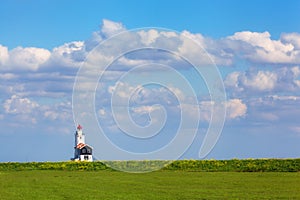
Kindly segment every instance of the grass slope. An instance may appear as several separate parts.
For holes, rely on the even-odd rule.
[[[300,199],[300,173],[274,172],[254,172],[250,173],[242,172],[199,172],[177,171],[162,171],[147,173],[136,174],[113,171],[102,170],[98,171],[75,171],[41,170],[28,170],[24,171],[0,171],[0,199],[4,200],[33,199],[100,199],[167,199],[250,199]]]

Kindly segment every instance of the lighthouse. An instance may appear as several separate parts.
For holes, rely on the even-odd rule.
[[[93,148],[87,144],[85,142],[85,134],[83,133],[82,126],[80,125],[78,125],[75,134],[75,145],[74,149],[75,149],[74,153],[74,157],[73,160],[78,161],[93,161],[92,150]]]

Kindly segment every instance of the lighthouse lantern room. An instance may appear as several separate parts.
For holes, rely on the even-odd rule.
[[[93,161],[92,150],[93,148],[87,144],[85,142],[85,135],[82,130],[82,126],[80,125],[78,125],[75,135],[75,145],[74,150],[75,148],[74,156],[73,160],[78,161]]]

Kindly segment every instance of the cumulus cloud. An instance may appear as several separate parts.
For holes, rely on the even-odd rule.
[[[273,95],[269,95],[271,96],[267,96],[274,100],[290,100],[294,101],[299,100],[300,97],[298,96],[285,96]]]
[[[55,47],[52,51],[48,61],[46,64],[50,68],[54,66],[64,67],[68,67],[79,68],[80,64],[84,61],[86,54],[84,47],[84,42],[80,41],[76,41],[72,42],[66,43],[58,47]]]
[[[270,95],[266,96],[253,98],[248,98],[247,101],[248,110],[247,115],[247,123],[252,126],[253,125],[255,126],[268,125],[274,128],[274,126],[279,125],[290,127],[294,126],[298,124],[298,117],[300,113],[300,100],[299,96],[274,95]],[[279,123],[273,123],[277,121]]]
[[[243,32],[238,32],[231,36],[227,37],[228,40],[236,41],[240,42],[239,46],[244,44],[248,45],[247,48],[243,48],[241,53],[243,57],[255,63],[264,63],[279,64],[277,63],[285,64],[289,63],[290,64],[296,64],[300,62],[298,46],[297,36],[291,35],[283,35],[280,40],[272,40],[269,32],[261,32],[263,33],[255,32],[245,31]],[[237,48],[233,48],[233,50],[238,50]]]
[[[125,30],[125,28],[122,23],[116,22],[110,20],[104,19],[102,22],[101,32],[107,37],[109,37],[120,32]]]
[[[247,111],[247,106],[243,103],[241,99],[231,99],[224,104],[226,104],[227,114],[227,118],[229,119],[233,119],[245,116]]]
[[[112,118],[111,114],[107,108],[110,103],[110,99],[117,86],[116,82],[122,75],[135,67],[149,63],[157,63],[170,66],[174,69],[188,74],[191,65],[183,61],[178,55],[190,58],[200,59],[205,63],[209,57],[219,66],[239,66],[241,60],[249,66],[254,66],[246,71],[239,69],[229,74],[223,79],[230,99],[225,103],[227,110],[227,121],[246,117],[269,121],[274,121],[289,117],[287,113],[277,110],[280,114],[270,111],[262,113],[258,116],[253,112],[271,108],[266,104],[273,102],[280,108],[289,108],[291,112],[294,105],[298,105],[300,90],[300,33],[284,33],[277,39],[272,39],[270,32],[252,32],[248,31],[238,32],[230,36],[219,39],[210,38],[199,33],[164,31],[159,31],[151,29],[129,33],[126,37],[126,45],[141,44],[151,45],[162,44],[175,50],[174,55],[160,50],[148,50],[132,52],[122,56],[104,73],[104,82],[97,88],[100,95],[98,113],[104,121],[105,117]],[[7,116],[16,117],[22,121],[27,118],[33,122],[40,122],[41,120],[66,121],[72,119],[70,101],[72,93],[72,89],[77,71],[95,46],[110,37],[127,29],[122,23],[104,20],[99,30],[93,33],[90,39],[83,41],[72,41],[56,47],[51,50],[33,47],[18,47],[10,49],[0,44],[0,97],[3,103],[2,107],[3,113],[0,118],[5,120]],[[118,82],[119,89],[115,95],[117,102],[121,105],[128,105],[128,97],[130,101],[131,111],[138,118],[146,115],[157,110],[156,103],[166,107],[171,116],[179,114],[178,98],[184,101],[180,108],[188,110],[191,118],[197,115],[194,109],[199,107],[203,121],[209,121],[211,116],[210,110],[212,102],[200,100],[199,105],[190,104],[187,92],[168,85],[168,89],[155,87],[142,87],[138,89],[125,82]],[[117,44],[109,47],[105,54],[97,55],[96,61],[110,61],[113,54],[122,50]],[[149,69],[163,77],[161,73],[162,68],[156,67],[145,70],[136,71],[133,79],[142,77],[137,73],[146,74]],[[189,38],[203,47],[203,51],[196,51]],[[248,100],[248,96],[261,97],[261,104],[257,98],[255,102]],[[91,85],[87,76],[86,83],[87,87]],[[112,126],[112,121],[107,120],[107,125]],[[95,71],[91,71],[92,76],[96,75]],[[166,79],[169,73],[164,73]],[[200,96],[200,91],[196,91]]]
[[[42,104],[35,101],[27,97],[23,97],[16,95],[12,95],[11,97],[5,100],[3,104],[4,114],[3,118],[8,121],[10,121],[21,126],[25,122],[34,124],[43,122],[43,120],[59,121],[64,122],[68,121],[72,118],[71,107],[70,102],[63,102],[52,104]]]
[[[0,79],[4,80],[8,80],[17,79],[18,77],[19,76],[13,73],[3,73],[1,74],[0,75]]]
[[[147,45],[151,44],[151,43],[155,42],[155,41],[159,36],[159,35],[158,31],[151,29],[153,30],[145,31],[143,30],[138,32],[138,34],[139,34],[141,38],[141,42]]]
[[[292,44],[294,47],[294,49],[299,50],[300,50],[300,34],[298,33],[283,33],[280,38],[281,38],[281,41],[286,44]]]
[[[126,30],[122,23],[111,21],[112,20],[103,19],[102,22],[102,26],[101,24],[100,30],[97,31],[92,33],[92,37],[89,39],[85,41],[85,49],[88,51],[92,50],[95,47],[101,42],[106,39],[112,36],[125,30]]]
[[[168,113],[168,117],[180,116],[180,112],[185,112],[189,117],[191,122],[199,118],[198,108],[200,111],[200,120],[208,123],[211,119],[212,109],[214,105],[214,101],[201,101],[196,104],[190,104],[190,97],[185,92],[178,88],[169,86],[167,89],[163,87],[157,88],[150,88],[141,86],[135,87],[127,83],[119,82],[117,84],[107,87],[107,91],[111,94],[115,93],[114,96],[104,95],[100,98],[96,100],[99,104],[98,107],[100,107],[98,111],[99,116],[102,119],[106,117],[111,118],[113,117],[108,110],[103,108],[108,99],[112,98],[114,102],[116,102],[115,106],[127,106],[130,111],[134,116],[135,120],[152,112],[163,107]],[[247,105],[240,99],[231,99],[221,104],[227,108],[227,114],[226,118],[229,120],[240,118],[245,116],[247,111]],[[220,109],[217,107],[222,105],[218,105],[214,109]]]
[[[215,104],[211,101],[202,101],[197,104],[190,104],[182,101],[179,105],[149,104],[141,104],[143,105],[135,104],[130,106],[126,108],[128,112],[115,112],[113,116],[111,108],[99,108],[98,111],[99,122],[104,129],[108,129],[110,133],[119,133],[121,129],[118,129],[119,124],[116,124],[116,121],[128,121],[128,118],[130,118],[130,122],[137,124],[143,127],[152,124],[161,125],[162,120],[166,120],[166,124],[161,127],[168,126],[176,127],[183,121],[181,121],[183,116],[185,118],[185,124],[181,128],[189,130],[190,129],[198,128],[194,126],[198,124],[198,123],[207,124],[211,123],[212,115],[212,106]],[[227,115],[224,116],[226,120],[233,122],[241,118],[245,118],[247,113],[247,105],[240,99],[231,99],[223,103],[227,110]],[[159,113],[163,109],[165,112],[165,119],[163,115],[155,115],[155,111]],[[221,105],[217,105],[213,108],[218,110]],[[181,114],[185,112],[184,116]],[[162,96],[165,94],[161,94]],[[198,109],[200,112],[199,114]]]
[[[13,115],[14,120],[13,118],[14,123],[27,122],[25,123],[32,124],[36,124],[37,122],[36,114],[35,110],[39,107],[38,103],[27,98],[23,98],[16,95],[13,95],[12,97],[6,100],[5,101],[3,105],[4,110],[5,114],[5,118],[9,115]]]
[[[155,105],[153,106],[143,106],[135,107],[131,110],[134,112],[140,114],[148,114],[160,108],[158,107],[160,106]]]
[[[273,90],[275,86],[277,81],[277,74],[273,72],[267,71],[261,71],[253,72],[249,71],[247,72],[234,72],[229,74],[224,81],[226,86],[234,88],[240,91],[244,91],[248,89],[258,91],[268,91]]]
[[[152,29],[135,32],[131,32],[126,38],[128,41],[132,40],[132,43],[139,43],[149,45],[157,43],[165,45],[166,48],[173,47],[177,48],[177,53],[188,58],[196,58],[202,60],[203,63],[211,63],[211,60],[221,66],[227,66],[236,64],[235,61],[241,59],[239,58],[245,59],[252,63],[259,64],[259,63],[280,64],[300,64],[299,51],[299,33],[285,33],[277,40],[271,39],[271,34],[268,32],[251,32],[249,31],[237,32],[230,36],[219,39],[214,39],[204,36],[200,33],[191,33],[188,31],[184,31],[180,33],[169,31],[159,31]],[[104,20],[100,31],[95,32],[92,38],[85,42],[86,49],[90,49],[100,42],[117,33],[126,30],[122,24],[106,20]],[[203,48],[202,51],[195,50],[191,41],[195,42]],[[153,61],[155,61],[155,57],[153,57]]]
[[[64,121],[62,122],[70,121],[72,118],[71,107],[71,103],[67,101],[68,102],[62,102],[52,105],[42,105],[40,108],[40,112],[43,113],[43,117],[48,120],[57,121]]]
[[[251,75],[247,77],[247,76],[242,80],[244,83],[244,85],[250,88],[257,89],[261,91],[265,91],[272,90],[275,86],[275,84],[277,80],[277,75],[274,73],[267,71],[259,71],[253,76],[251,76]]]
[[[177,106],[179,98],[183,100],[188,97],[184,95],[184,91],[182,91],[178,88],[170,86],[168,88],[162,87],[155,87],[153,88],[145,86],[140,85],[134,86],[126,82],[119,81],[113,85],[108,85],[103,88],[102,86],[101,90],[107,90],[108,93],[104,95],[106,97],[98,96],[100,102],[104,105],[106,101],[110,101],[112,98],[116,105],[121,106],[125,106],[140,107],[146,109],[148,105],[152,105],[159,104],[165,106]],[[135,109],[136,112],[140,109]]]
[[[293,45],[289,44],[283,44],[279,41],[274,41],[270,38],[271,36],[269,32],[265,32],[261,33],[257,32],[243,31],[245,32],[238,32],[233,35],[234,36],[230,36],[227,38],[234,40],[238,40],[243,41],[255,47],[260,47],[270,52],[278,50],[282,50],[283,52],[287,52],[293,50]]]
[[[230,99],[225,102],[224,101],[222,106],[225,105],[226,111],[226,116],[225,116],[227,120],[231,120],[240,118],[245,116],[247,112],[247,105],[240,99]],[[210,122],[212,113],[212,107],[215,103],[212,101],[201,101],[200,103],[199,101],[199,106],[201,114],[200,115],[202,121]],[[220,109],[217,107],[222,105],[215,105],[215,109]]]
[[[8,48],[4,46],[3,47],[0,43],[0,64],[1,68],[6,64],[9,58]]]
[[[27,98],[23,98],[16,95],[13,95],[11,98],[6,100],[3,105],[6,113],[13,114],[28,114],[33,112],[33,110],[39,106],[36,102],[32,101],[31,100]]]
[[[240,71],[236,71],[231,73],[227,75],[224,81],[225,86],[230,90],[235,93],[242,94],[242,93],[247,94],[251,93],[274,92],[299,92],[300,88],[298,84],[298,79],[300,74],[300,70],[298,66],[292,67],[284,67],[276,69],[272,71],[268,70],[254,70],[256,69],[245,71],[246,72]]]
[[[17,47],[13,49],[10,51],[8,51],[7,47],[0,46],[0,51],[0,71],[4,71],[25,70],[34,71],[38,70],[49,58],[51,54],[48,50],[40,48],[30,47],[25,48],[21,47]]]
[[[282,34],[279,40],[272,40],[269,32],[253,32],[247,31],[234,33],[233,35],[225,38],[215,39],[205,37],[199,33],[194,34],[186,31],[180,33],[169,31],[159,31],[152,29],[129,33],[128,44],[133,43],[147,44],[148,45],[156,43],[164,44],[167,47],[175,46],[178,50],[178,54],[192,58],[202,59],[203,63],[211,63],[210,58],[218,65],[225,66],[230,65],[234,65],[235,59],[241,57],[255,63],[264,63],[277,64],[282,63],[295,64],[300,63],[299,45],[300,37],[298,33],[286,33]],[[17,47],[11,50],[4,46],[0,45],[0,64],[1,70],[23,70],[36,71],[45,66],[49,68],[56,66],[60,67],[63,66],[78,68],[92,49],[102,41],[126,29],[124,25],[120,23],[107,20],[103,20],[100,30],[93,33],[92,37],[88,40],[84,41],[75,41],[67,43],[55,48],[51,51],[42,48],[28,47]],[[147,59],[139,57],[124,57],[120,59],[120,63],[126,70],[126,66],[131,67],[138,65],[144,62],[157,62],[169,64],[172,66],[179,66],[169,61],[171,55],[158,58],[156,53],[149,57],[150,53],[146,51]],[[197,51],[195,52],[191,42],[185,38],[192,40],[204,48],[202,52]],[[117,50],[112,49],[110,53],[114,54]],[[182,67],[185,64],[181,63]]]

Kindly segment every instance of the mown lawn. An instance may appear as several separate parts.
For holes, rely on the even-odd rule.
[[[161,171],[137,174],[114,171],[73,171],[51,170],[28,170],[26,171],[0,171],[0,199],[4,200],[9,199],[15,200],[20,199],[114,199],[190,199],[291,199],[300,199],[300,172],[196,172],[180,171]]]

